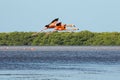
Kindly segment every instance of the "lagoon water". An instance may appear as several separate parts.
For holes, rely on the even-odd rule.
[[[88,47],[70,46],[72,47],[65,46],[51,47],[53,46],[43,47],[29,47],[25,46],[15,47],[9,47],[3,46],[1,47],[0,48],[0,80],[120,80],[120,47],[103,47],[105,46],[97,47]]]

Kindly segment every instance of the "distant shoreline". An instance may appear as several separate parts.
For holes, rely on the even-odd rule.
[[[0,46],[0,51],[86,51],[90,50],[88,51],[95,50],[93,51],[102,50],[114,50],[112,51],[120,50],[120,46]]]

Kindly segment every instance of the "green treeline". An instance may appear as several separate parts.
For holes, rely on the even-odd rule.
[[[80,46],[78,45],[83,46],[119,46],[120,44],[120,33],[118,32],[103,32],[99,33],[87,31],[83,31],[79,32],[44,32],[37,34],[39,35],[33,36],[31,35],[35,32],[16,32],[4,33],[0,33],[0,46],[25,46],[23,45],[32,46],[53,46],[60,45],[64,45],[68,46],[66,45],[75,46],[73,45]]]

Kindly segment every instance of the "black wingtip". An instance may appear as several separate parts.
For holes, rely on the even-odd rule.
[[[58,21],[59,19],[60,18],[56,18],[55,21]]]
[[[58,26],[59,26],[63,23],[60,22],[55,25]]]
[[[48,28],[49,26],[50,25],[46,25],[44,26]]]
[[[55,19],[50,23],[52,23],[59,20],[59,18],[57,18]]]

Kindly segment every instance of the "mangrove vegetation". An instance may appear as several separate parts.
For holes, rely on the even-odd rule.
[[[35,33],[33,32],[14,32],[4,33],[0,33],[0,46],[60,46],[58,45],[63,46],[119,46],[120,44],[120,33],[118,32],[100,32],[102,33],[95,32],[85,31],[81,31],[79,32],[43,32],[39,33],[36,35],[33,36],[31,35]]]

